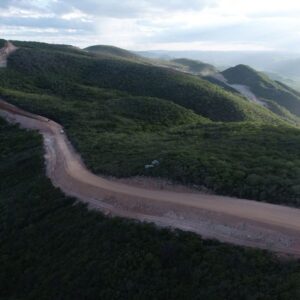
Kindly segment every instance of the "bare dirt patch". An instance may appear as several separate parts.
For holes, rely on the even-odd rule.
[[[17,50],[17,46],[16,48],[11,42],[6,42],[5,46],[4,47],[0,49],[0,68],[5,68],[7,65],[7,59],[9,55],[13,53],[13,52]]]

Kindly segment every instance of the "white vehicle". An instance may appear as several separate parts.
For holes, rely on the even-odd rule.
[[[60,131],[61,134],[64,134],[64,130],[62,128]]]

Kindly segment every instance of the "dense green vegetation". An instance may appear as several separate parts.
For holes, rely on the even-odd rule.
[[[84,55],[88,56],[88,54],[83,51],[79,48],[74,46],[61,44],[50,44],[39,42],[34,42],[12,41],[14,45],[20,48],[32,49],[33,50],[45,50],[49,51],[62,52],[66,54],[77,54]]]
[[[300,117],[300,92],[297,91],[278,81],[271,80],[268,76],[263,73],[260,73],[249,67],[244,65],[239,65],[237,66],[226,70],[222,73],[228,81],[230,83],[242,84],[250,87],[254,94],[263,99],[271,100],[290,111],[292,113]]]
[[[44,48],[36,49],[21,48],[10,57],[9,66],[14,72],[10,74],[9,79],[0,79],[1,86],[15,87],[20,84],[20,79],[35,87],[53,93],[72,96],[74,82],[100,88],[115,89],[129,93],[136,96],[148,96],[166,99],[193,110],[197,113],[216,121],[267,120],[277,122],[278,120],[275,115],[270,114],[268,110],[251,104],[242,98],[224,91],[220,88],[196,77],[184,74],[167,69],[109,57],[99,57],[89,56],[85,51],[83,55],[71,53],[63,53],[59,48],[55,51],[44,50]],[[11,79],[15,74],[18,78]],[[26,90],[31,91],[32,87]]]
[[[299,129],[289,126],[278,116],[268,110],[196,77],[161,68],[105,56],[97,57],[75,48],[35,43],[15,43],[21,48],[10,57],[8,69],[0,70],[0,95],[7,100],[33,112],[41,114],[57,121],[65,126],[67,134],[82,155],[86,163],[94,172],[118,176],[127,176],[140,175],[163,177],[188,184],[197,184],[199,188],[206,187],[218,193],[290,205],[300,206],[300,154],[299,150],[300,136]],[[155,159],[159,160],[161,165],[149,170],[144,167]],[[273,109],[279,116],[283,109],[275,103]],[[231,121],[235,122],[214,122],[215,120]]]
[[[74,199],[65,197],[59,190],[54,188],[44,174],[42,139],[38,134],[21,130],[14,126],[9,126],[0,119],[0,292],[0,300],[27,300],[109,299],[145,299],[182,299],[241,300],[246,299],[280,300],[300,299],[300,261],[283,262],[265,251],[246,249],[203,239],[193,234],[160,229],[148,224],[139,224],[135,222],[118,218],[110,219],[99,213],[89,211],[81,204],[75,204]]]

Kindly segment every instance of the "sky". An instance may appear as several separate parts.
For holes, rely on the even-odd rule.
[[[81,47],[98,44],[113,45],[132,50],[174,50],[255,51],[275,51],[300,52],[300,0],[171,0],[167,1],[159,0],[0,0],[0,37],[12,40],[30,40],[54,43],[70,44]]]

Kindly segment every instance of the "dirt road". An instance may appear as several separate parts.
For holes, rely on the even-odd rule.
[[[92,174],[84,165],[80,157],[75,151],[62,130],[60,125],[43,117],[31,114],[17,108],[3,101],[0,101],[0,115],[13,123],[19,123],[23,128],[39,130],[44,137],[45,157],[47,168],[47,174],[55,186],[61,188],[66,194],[74,196],[106,214],[122,216],[149,222],[153,222],[160,226],[164,226],[186,230],[198,233],[207,238],[215,238],[219,240],[236,244],[267,249],[278,252],[300,256],[300,210],[293,208],[228,197],[197,193],[193,191],[189,192],[179,192],[148,189],[109,180]]]

